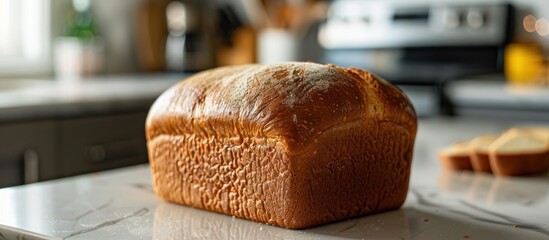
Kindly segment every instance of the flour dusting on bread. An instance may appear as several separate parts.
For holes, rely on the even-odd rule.
[[[222,79],[222,86],[234,89],[230,97],[233,103],[240,104],[253,100],[254,96],[250,96],[250,88],[258,88],[264,91],[276,91],[283,95],[285,105],[292,107],[301,102],[309,99],[311,94],[318,91],[326,92],[331,86],[337,83],[345,84],[345,81],[339,81],[347,76],[336,69],[325,65],[309,63],[289,62],[269,66],[253,65],[254,70],[237,73],[227,76]],[[284,82],[297,81],[299,88],[291,88]],[[234,87],[229,86],[234,85]]]

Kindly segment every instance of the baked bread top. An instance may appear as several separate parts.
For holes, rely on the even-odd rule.
[[[410,135],[415,135],[417,124],[415,112],[409,100],[399,89],[367,72],[355,68],[346,69],[330,65],[290,62],[264,66],[251,65],[223,67],[196,74],[170,88],[153,104],[147,119],[147,138],[151,140],[160,135],[179,135],[191,133],[209,136],[214,134],[218,137],[234,138],[238,142],[238,136],[251,136],[282,141],[289,151],[298,151],[319,135],[332,127],[356,121],[365,121],[391,122],[409,130]]]

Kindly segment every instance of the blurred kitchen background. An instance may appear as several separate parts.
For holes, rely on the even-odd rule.
[[[347,0],[322,1],[318,0],[93,0],[0,0],[0,187],[4,187],[81,174],[147,162],[144,132],[144,124],[148,108],[161,92],[192,73],[218,66],[252,63],[272,63],[284,61],[310,61],[367,69],[396,84],[408,94],[421,118],[470,116],[497,120],[511,118],[539,121],[549,120],[549,0],[503,0],[403,0],[399,1]]]

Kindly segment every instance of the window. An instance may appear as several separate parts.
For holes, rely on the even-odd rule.
[[[49,17],[50,4],[48,0],[0,0],[0,76],[43,74],[49,72],[51,68],[50,18]]]

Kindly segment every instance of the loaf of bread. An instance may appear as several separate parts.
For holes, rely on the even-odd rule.
[[[451,170],[472,170],[472,166],[470,156],[470,141],[463,141],[461,142],[455,143],[445,148],[440,150],[438,154],[438,158],[440,162],[444,169]]]
[[[162,94],[152,106],[146,122],[146,131],[154,188],[159,197],[168,201],[251,220],[293,229],[305,228],[340,220],[399,208],[406,198],[417,125],[417,119],[411,103],[399,89],[365,71],[311,63],[282,63],[268,66],[252,65],[223,67],[199,73],[177,84]]]

